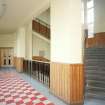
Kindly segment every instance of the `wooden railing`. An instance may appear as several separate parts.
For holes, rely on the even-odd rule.
[[[37,80],[46,85],[49,87],[50,87],[50,63],[48,62],[37,61],[33,60],[34,61],[24,60],[23,67],[25,73],[26,73]]]
[[[48,39],[50,39],[50,25],[47,24],[39,19],[35,18],[37,19],[33,20],[32,25],[33,32],[34,30],[35,32],[40,33],[40,34]]]
[[[105,49],[105,32],[100,32],[102,33],[96,33],[93,38],[86,38],[85,43],[86,41],[86,48],[95,47],[103,48],[104,47]]]

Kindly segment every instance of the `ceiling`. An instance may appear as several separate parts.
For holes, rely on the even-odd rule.
[[[49,9],[49,0],[5,0],[6,2],[6,10],[2,18],[0,18],[0,34],[9,33],[15,32],[17,29],[18,28],[23,25],[34,16],[34,17],[38,15],[42,12],[46,10],[48,7]]]

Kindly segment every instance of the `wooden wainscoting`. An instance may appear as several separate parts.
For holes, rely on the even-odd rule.
[[[17,57],[15,55],[13,59],[14,63],[13,65],[14,65],[15,68],[16,66],[16,61]]]
[[[96,46],[101,47],[105,47],[105,32],[100,32],[102,33],[96,33],[95,37],[96,45]]]
[[[96,46],[96,42],[94,37],[92,38],[87,38],[86,41],[86,48],[95,47]]]
[[[51,63],[50,76],[50,89],[52,93],[61,99],[70,104],[76,104],[83,103],[84,97],[84,68],[83,64],[68,64],[54,63],[55,62]]]
[[[23,62],[24,58],[20,57],[16,57],[15,59],[15,63],[16,69],[18,72],[23,72]]]
[[[99,32],[101,33],[96,33],[94,37],[92,38],[87,38],[86,41],[86,48],[93,47],[101,47],[99,48],[104,47],[105,47],[105,32]]]

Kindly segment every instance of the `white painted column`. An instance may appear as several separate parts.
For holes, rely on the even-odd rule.
[[[20,27],[22,28],[18,29],[16,33],[17,33],[17,39],[16,43],[17,42],[16,47],[17,51],[16,54],[15,63],[14,61],[16,69],[18,72],[23,72],[23,60],[25,57],[25,28],[24,27]]]
[[[17,39],[16,44],[17,42],[16,47],[17,49],[16,56],[19,57],[25,58],[25,29],[26,28],[22,27],[17,31]]]
[[[25,49],[26,54],[25,58],[29,60],[32,60],[32,21],[33,20],[29,21],[29,23],[25,25],[26,31],[26,36],[25,40],[26,50]]]
[[[50,83],[50,89],[52,93],[66,102],[71,105],[77,104],[81,104],[82,105],[83,101],[84,93],[84,76],[83,57],[83,43],[82,24],[82,5],[81,0],[52,0],[51,3],[51,56]]]
[[[32,21],[29,22],[22,27],[17,31],[17,46],[16,44],[17,48],[17,55],[16,53],[17,57],[22,57],[27,59],[30,60],[32,59]]]
[[[54,62],[68,63],[70,64],[83,63],[83,56],[82,52],[83,44],[82,25],[81,21],[81,0],[52,0],[51,3],[51,61]]]

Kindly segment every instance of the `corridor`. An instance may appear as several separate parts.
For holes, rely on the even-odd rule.
[[[0,105],[67,105],[60,100],[55,97],[51,94],[49,93],[49,89],[48,89],[45,87],[40,83],[37,82],[39,81],[36,81],[31,78],[25,74],[21,73],[17,73],[14,68],[1,68],[0,71]],[[37,89],[37,90],[33,88],[36,87]],[[46,95],[48,98],[48,99],[45,97]],[[43,93],[44,95],[40,94]],[[50,100],[52,101],[49,101]],[[52,103],[53,102],[55,103]]]
[[[0,71],[0,105],[68,105],[56,97],[52,95],[49,91],[48,87],[39,82],[33,78],[32,78],[28,75],[24,73],[20,73],[16,72],[14,68],[8,68],[4,67],[6,68],[1,68]],[[104,100],[100,100],[92,98],[88,99],[86,97],[84,104],[85,105],[104,105],[105,101]]]
[[[19,75],[15,72],[11,70],[12,71],[5,70],[5,71],[3,70],[1,71],[0,72],[0,105],[55,105],[52,102],[48,101],[46,97],[45,97],[40,93],[33,88],[32,87],[32,86],[28,84],[28,83],[21,79]]]

